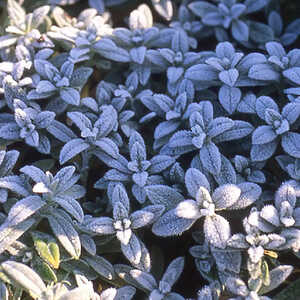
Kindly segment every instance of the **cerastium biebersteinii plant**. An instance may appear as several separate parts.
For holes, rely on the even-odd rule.
[[[0,287],[0,300],[128,300],[132,299],[167,300],[278,300],[299,299],[300,219],[300,20],[297,15],[300,10],[299,1],[261,0],[81,0],[0,0]]]

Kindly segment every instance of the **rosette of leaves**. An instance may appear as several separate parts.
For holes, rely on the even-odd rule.
[[[246,234],[238,233],[231,236],[227,241],[227,246],[228,246],[234,249],[243,249],[247,250],[247,267],[249,274],[252,279],[256,279],[262,275],[263,271],[266,267],[267,263],[264,258],[265,253],[276,251],[280,250],[286,243],[286,239],[282,235],[274,233],[265,233],[260,230],[257,220],[257,213],[255,209],[252,209],[249,216],[243,220],[243,226]]]
[[[120,155],[115,159],[103,159],[104,163],[113,168],[105,173],[105,175],[96,182],[94,186],[96,188],[102,188],[108,185],[104,183],[115,182],[131,183],[131,190],[134,196],[139,203],[144,203],[146,200],[146,187],[149,185],[164,181],[161,175],[156,175],[170,167],[175,161],[175,159],[167,155],[155,155],[149,160],[147,160],[146,146],[143,138],[138,132],[134,132],[129,139],[129,146],[130,162],[124,156]]]
[[[247,42],[251,33],[251,27],[248,20],[246,18],[247,15],[258,11],[262,9],[267,5],[268,1],[262,0],[247,0],[240,4],[240,1],[232,0],[220,0],[217,5],[204,1],[194,1],[188,5],[189,9],[197,16],[200,17],[202,22],[206,25],[212,27],[216,27],[215,30],[217,38],[227,34],[226,30],[230,28],[231,34],[236,41],[242,42]],[[252,38],[255,38],[254,34],[252,32]]]
[[[189,1],[182,1],[182,2],[179,7],[178,12],[177,19],[172,21],[170,24],[170,28],[171,27],[182,29],[188,34],[189,38],[189,43],[190,47],[194,49],[197,47],[198,43],[197,38],[201,37],[205,37],[211,35],[212,32],[209,32],[208,28],[205,28],[203,24],[200,20],[197,20],[194,14],[192,14],[191,10],[188,9],[187,5]]]
[[[173,97],[183,92],[187,92],[188,98],[194,98],[195,89],[193,81],[186,74],[187,70],[189,70],[193,65],[198,64],[203,61],[207,57],[213,55],[209,51],[201,53],[189,52],[189,38],[187,34],[184,30],[180,28],[176,28],[173,33],[171,43],[171,47],[167,48],[163,48],[155,50],[150,50],[146,53],[148,58],[154,66],[154,70],[162,72],[166,71],[168,81],[167,86],[168,91]]]
[[[254,210],[249,216],[249,220],[251,220],[253,225],[257,227],[260,231],[267,233],[278,232],[281,238],[284,242],[280,245],[279,250],[286,249],[292,249],[295,253],[299,251],[300,247],[299,245],[300,237],[300,209],[296,201],[298,193],[297,192],[297,183],[294,189],[294,181],[288,181],[281,186],[277,191],[275,195],[275,205],[269,204],[265,205],[260,211]]]
[[[13,107],[13,101],[15,98],[19,99],[23,101],[27,101],[26,93],[24,87],[32,85],[33,81],[32,77],[26,75],[26,71],[31,69],[34,59],[42,59],[46,60],[52,55],[54,51],[48,48],[42,49],[38,51],[33,55],[30,52],[26,47],[22,45],[18,45],[15,50],[14,55],[16,56],[17,62],[6,61],[0,64],[0,70],[1,86],[3,86],[5,98],[1,106],[5,106],[6,105],[12,109]]]
[[[7,105],[13,112],[14,110],[14,99],[18,99],[24,102],[27,102],[26,92],[25,91],[21,86],[20,80],[19,82],[15,81],[11,75],[6,75],[6,73],[3,79],[2,84],[4,91],[4,98],[2,106],[3,106]]]
[[[55,117],[55,113],[48,111],[42,111],[39,105],[33,102],[29,103],[31,105],[29,106],[19,99],[15,99],[13,103],[14,107],[14,116],[5,114],[1,114],[0,117],[4,118],[6,124],[2,125],[0,131],[0,137],[8,141],[16,141],[24,138],[25,143],[30,146],[36,148],[40,152],[46,154],[50,153],[51,146],[50,141],[46,134],[45,135],[45,130],[50,126]]]
[[[257,183],[265,183],[266,179],[263,171],[262,170],[265,164],[260,162],[253,162],[249,159],[245,157],[240,155],[236,155],[232,160],[236,171],[237,171],[237,182],[240,183],[247,181]]]
[[[14,240],[27,231],[29,227],[40,222],[42,218],[47,218],[54,233],[65,249],[73,258],[78,259],[81,251],[81,246],[79,236],[73,225],[73,221],[70,216],[82,223],[84,214],[80,204],[77,200],[85,195],[85,190],[82,186],[75,183],[79,180],[79,175],[74,174],[76,168],[72,166],[61,168],[54,177],[48,170],[45,174],[41,169],[31,165],[27,165],[19,170],[33,180],[35,183],[32,188],[28,181],[22,176],[7,176],[2,178],[0,182],[0,187],[9,189],[24,198],[16,202],[11,208],[5,221],[1,226],[0,231],[3,237],[0,241],[0,251],[3,252]],[[10,239],[5,239],[7,233],[11,235]],[[18,232],[14,232],[16,228]]]
[[[59,26],[52,25],[50,29],[46,34],[52,39],[61,42],[66,49],[70,50],[75,45],[75,41],[80,31],[85,29],[88,25],[89,21],[98,13],[94,9],[90,10],[84,10],[79,14],[77,18],[71,18],[65,10],[61,6],[57,6],[52,8],[52,12],[51,16],[55,22]]]
[[[268,159],[273,155],[276,150],[277,146],[280,142],[283,149],[286,153],[296,158],[300,158],[300,150],[299,146],[300,142],[300,133],[292,131],[293,125],[299,117],[300,113],[300,105],[297,103],[289,103],[284,106],[280,114],[278,106],[273,99],[267,96],[261,96],[256,101],[256,111],[258,116],[268,124],[259,126],[253,131],[252,136],[251,159],[253,161],[263,161]]]
[[[218,279],[224,284],[224,277],[226,278],[230,274],[237,277],[241,270],[242,254],[238,251],[226,248],[224,249],[216,248],[210,245],[206,240],[202,245],[198,245],[194,246],[189,249],[190,254],[195,258],[195,264],[197,269],[200,273],[202,277],[206,279],[207,281],[212,282]]]
[[[201,101],[198,106],[199,106],[198,111],[192,112],[189,118],[189,130],[181,130],[172,135],[168,143],[162,149],[161,153],[172,155],[180,155],[191,152],[198,149],[198,154],[204,168],[211,174],[218,175],[221,170],[221,154],[217,144],[221,142],[240,139],[248,135],[254,130],[250,123],[243,121],[235,120],[225,117],[213,118],[213,107],[211,103],[207,101]]]
[[[102,106],[105,105],[112,105],[118,114],[118,128],[128,137],[129,137],[136,124],[132,119],[135,114],[133,109],[133,105],[135,94],[135,90],[133,86],[126,86],[120,85],[118,86],[109,82],[104,81],[100,81],[97,86],[95,99],[90,97],[86,97],[81,99],[81,105],[89,109],[89,113],[97,114],[101,114]]]
[[[98,67],[104,66],[103,61],[95,61],[100,59],[95,57],[95,53],[93,49],[94,44],[104,36],[111,35],[113,30],[109,23],[110,19],[110,15],[106,13],[100,16],[96,9],[86,9],[81,12],[76,20],[72,19],[72,22],[66,22],[66,18],[64,16],[65,12],[57,7],[52,11],[55,19],[59,18],[58,22],[60,26],[51,26],[51,30],[48,34],[51,38],[62,42],[67,48],[71,48],[69,54],[69,60],[75,64],[84,61],[89,61],[89,65],[95,65]]]
[[[46,286],[42,279],[38,274],[25,264],[11,260],[7,260],[0,265],[0,272],[6,283],[21,289],[21,295],[24,290],[34,299],[43,300],[54,300],[52,299],[61,300],[98,300],[102,299],[94,290],[92,282],[82,275],[77,275],[76,280],[78,287],[72,288],[68,288],[69,282],[60,282]],[[109,296],[113,300],[120,300],[122,296],[128,296],[127,299],[131,299],[135,292],[134,288],[130,287],[124,287],[120,289],[111,289],[104,291],[100,296],[105,297]]]
[[[67,115],[81,131],[81,138],[75,138],[70,140],[61,148],[59,162],[63,164],[75,156],[84,151],[95,154],[99,158],[105,155],[111,158],[117,159],[119,156],[119,147],[122,143],[122,140],[119,134],[115,133],[118,127],[117,113],[112,105],[103,105],[101,108],[101,114],[97,116],[97,118],[91,121],[87,116],[80,112],[68,112]]]
[[[225,218],[216,212],[223,210],[233,210],[242,209],[252,204],[258,199],[261,194],[261,188],[256,184],[248,182],[244,182],[238,185],[232,184],[225,184],[218,187],[212,192],[208,181],[204,174],[193,168],[189,168],[185,175],[185,184],[189,194],[193,199],[184,200],[182,195],[170,188],[168,192],[162,195],[169,197],[163,201],[174,203],[176,207],[171,209],[156,221],[152,228],[153,233],[159,236],[167,236],[178,235],[189,229],[200,218],[204,217],[204,231],[206,239],[213,247],[225,249],[227,240],[231,237],[230,223]],[[154,185],[147,188],[147,193],[150,200],[155,203],[158,202],[165,187],[160,185]]]
[[[282,78],[282,76],[294,83],[299,84],[300,82],[297,78],[297,73],[299,70],[300,65],[299,61],[300,53],[300,49],[293,49],[287,53],[281,43],[275,42],[269,42],[265,44],[268,55],[267,60],[264,62],[262,61],[250,67],[248,75],[251,79],[266,81],[275,81],[279,82]]]
[[[23,7],[15,0],[8,0],[7,6],[8,14],[10,25],[5,28],[7,35],[1,36],[0,41],[0,49],[3,49],[17,45],[23,45],[31,49],[34,53],[34,48],[54,47],[54,46],[50,39],[44,34],[41,34],[38,28],[42,24],[50,9],[50,6],[42,6],[37,8],[31,13],[27,14]],[[38,42],[41,37],[43,37],[43,41]]]
[[[276,161],[278,162],[280,166],[284,171],[288,173],[289,176],[293,179],[297,181],[300,181],[300,159],[298,158],[294,158],[288,155],[280,155],[275,157]]]
[[[283,20],[282,20],[281,16],[276,10],[270,12],[268,16],[268,24],[272,29],[276,38],[282,45],[287,46],[288,46],[294,43],[297,39],[300,33],[299,28],[299,19],[297,19],[293,21],[284,28]]]
[[[20,153],[19,152],[15,150],[7,151],[2,150],[1,152],[0,150],[0,180],[8,176],[13,176],[12,174],[12,170],[14,167],[18,159]],[[8,190],[4,188],[0,187],[0,203],[2,203],[6,202],[8,195]]]
[[[171,187],[179,191],[180,191],[183,189],[184,183],[184,177],[185,173],[184,170],[181,165],[177,162],[175,162],[172,166],[162,173],[166,181]]]
[[[260,81],[253,77],[249,76],[250,72],[250,69],[267,62],[267,58],[261,53],[251,53],[245,56],[243,52],[236,52],[232,44],[228,42],[222,42],[217,45],[214,53],[205,59],[205,61],[199,64],[195,64],[186,70],[185,77],[186,78],[196,83],[195,86],[199,86],[201,88],[207,88],[211,86],[221,86],[219,89],[218,95],[220,103],[225,110],[230,114],[234,113],[242,99],[242,92],[240,87],[262,85],[267,83]]]
[[[261,210],[259,214],[262,219],[270,224],[275,228],[283,227],[300,227],[300,208],[297,204],[297,198],[298,194],[296,190],[292,184],[292,182],[287,182],[282,184],[280,188],[276,191],[274,205],[269,204],[269,205],[264,206]]]
[[[45,174],[41,169],[31,165],[28,165],[21,168],[20,171],[30,177],[35,183],[32,189],[33,193],[41,194],[41,198],[50,204],[54,206],[60,206],[63,208],[79,222],[81,223],[83,220],[84,214],[79,202],[76,200],[85,196],[85,190],[82,185],[75,184],[79,179],[79,175],[75,173],[75,166],[68,166],[61,169],[53,176],[48,170]]]
[[[268,279],[263,280],[261,277],[256,280],[249,280],[247,285],[241,278],[235,277],[229,277],[226,281],[226,286],[227,290],[238,297],[229,299],[236,300],[271,300],[271,298],[267,296],[261,296],[273,290],[283,283],[293,270],[293,267],[288,265],[281,265],[271,270],[268,275]]]
[[[54,50],[49,48],[44,48],[40,50],[35,52],[33,56],[25,46],[19,44],[16,48],[15,53],[17,60],[17,61],[14,65],[14,66],[13,70],[11,74],[21,87],[24,86],[28,86],[28,85],[33,83],[34,81],[30,76],[22,78],[23,77],[26,70],[31,70],[33,63],[34,59],[41,59],[46,60],[50,58],[50,57],[54,52]]]
[[[38,211],[47,204],[41,200],[39,196],[32,196],[25,188],[21,186],[22,181],[18,180],[19,176],[8,176],[1,179],[0,184],[1,188],[5,188],[17,193],[22,194],[23,198],[19,200],[15,198],[8,198],[8,202],[11,206],[6,215],[1,215],[1,221],[0,231],[1,235],[0,240],[0,253],[7,251],[13,255],[17,255],[24,256],[24,260],[26,260],[26,253],[25,253],[19,249],[25,250],[26,246],[17,240],[25,233],[28,232],[31,227],[39,221]]]
[[[134,81],[138,82],[142,85],[146,85],[151,75],[151,68],[146,54],[148,48],[156,46],[156,42],[160,37],[160,30],[156,27],[153,26],[152,12],[146,4],[141,4],[136,10],[132,11],[129,17],[129,29],[125,28],[118,28],[114,30],[111,38],[103,38],[94,44],[93,50],[105,58],[113,61],[125,63],[131,63],[130,66],[131,72],[129,76],[133,78]]]
[[[216,262],[211,252],[211,248],[206,240],[202,245],[199,245],[193,246],[189,249],[189,253],[193,256],[195,265],[198,271],[201,275],[204,278],[209,281],[212,281],[213,279],[214,266]],[[236,261],[234,261],[234,264],[236,264]],[[240,263],[238,262],[237,266]]]
[[[122,252],[129,261],[134,265],[138,266],[147,264],[148,263],[140,260],[145,260],[149,257],[149,253],[142,242],[134,232],[135,230],[145,226],[150,225],[157,220],[164,210],[164,206],[160,205],[153,205],[147,206],[130,214],[130,208],[129,199],[125,189],[121,184],[116,184],[111,195],[111,200],[113,208],[113,218],[107,217],[92,218],[87,222],[85,223],[85,227],[90,231],[99,235],[115,235],[120,242]],[[149,266],[144,270],[149,271]]]
[[[179,278],[183,270],[184,266],[184,257],[179,257],[171,261],[163,275],[161,279],[158,284],[154,276],[141,270],[135,269],[130,270],[129,274],[142,288],[146,290],[149,295],[149,300],[153,299],[166,300],[172,300],[170,299],[179,300],[185,299],[179,294],[171,291],[173,286]]]
[[[102,16],[96,15],[90,19],[85,29],[80,30],[75,40],[75,48],[72,48],[70,52],[70,60],[75,63],[88,60],[97,60],[94,56],[95,53],[94,48],[95,43],[103,37],[107,36],[112,34],[113,30],[108,22],[109,19],[107,15]],[[101,67],[105,66],[105,62],[99,61],[101,62],[95,62],[95,65]]]
[[[148,122],[155,117],[159,117],[164,120],[158,124],[154,131],[154,140],[153,149],[156,150],[160,148],[167,143],[172,136],[188,119],[191,113],[198,110],[201,111],[201,104],[200,106],[196,103],[191,103],[191,99],[187,99],[187,94],[184,92],[177,96],[175,100],[164,94],[155,94],[151,93],[147,94],[141,96],[141,101],[151,112],[145,115],[140,119],[140,123]]]
[[[51,62],[41,59],[34,59],[34,67],[40,78],[36,84],[35,89],[29,91],[26,97],[30,100],[35,100],[39,99],[52,98],[56,96],[59,96],[61,100],[68,104],[78,106],[80,102],[80,92],[82,88],[89,78],[93,71],[91,68],[85,67],[74,68],[74,64],[67,59],[61,66],[59,71]]]
[[[32,58],[30,53],[28,49],[22,45],[18,45],[16,48],[15,53],[17,60],[17,62],[13,62],[7,61],[0,63],[0,69],[1,87],[5,87],[8,82],[12,85],[17,85],[21,87],[27,86],[32,84],[32,79],[28,76],[23,78],[24,72],[30,69],[32,65]],[[4,103],[0,106],[4,106],[6,104],[4,99]],[[3,91],[1,88],[1,92]]]

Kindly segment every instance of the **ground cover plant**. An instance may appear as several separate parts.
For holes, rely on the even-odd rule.
[[[300,52],[299,45],[300,25],[298,1],[260,0],[151,0],[147,1],[105,0],[0,0],[0,149],[0,300],[36,299],[45,300],[120,300],[125,299],[176,300],[280,300],[300,298]]]

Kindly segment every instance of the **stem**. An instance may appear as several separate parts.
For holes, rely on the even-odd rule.
[[[80,171],[80,177],[83,184],[85,186],[87,185],[87,181],[88,177],[89,166],[90,154],[86,151],[85,151],[81,153],[82,161],[81,165],[82,167]]]
[[[21,288],[16,288],[14,292],[12,300],[20,300],[22,296],[23,293],[23,289]]]

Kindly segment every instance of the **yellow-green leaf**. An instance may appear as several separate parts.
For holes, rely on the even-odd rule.
[[[262,274],[263,284],[266,286],[270,285],[270,277],[269,268],[267,263],[264,259],[263,261],[262,266]]]
[[[34,243],[36,249],[40,257],[44,260],[51,266],[56,269],[60,268],[59,267],[60,261],[60,254],[59,247],[55,242],[51,242],[47,243],[41,240],[35,240]]]

